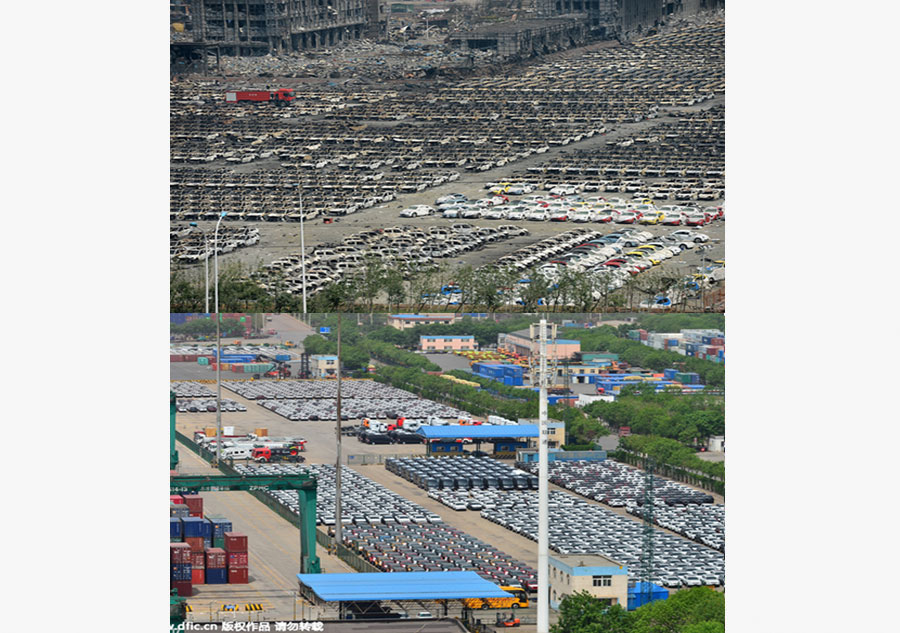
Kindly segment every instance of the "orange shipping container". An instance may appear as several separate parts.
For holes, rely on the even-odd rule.
[[[266,437],[268,436],[268,432],[266,428],[258,428],[253,432],[259,437]]]

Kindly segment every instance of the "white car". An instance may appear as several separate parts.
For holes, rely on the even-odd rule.
[[[525,217],[526,220],[541,221],[546,221],[548,218],[548,213],[544,210],[532,210],[527,213]]]
[[[460,213],[465,207],[457,206],[452,207],[444,209],[442,215],[443,218],[451,218],[453,219],[458,218]]]
[[[400,217],[418,217],[430,215],[436,212],[433,207],[426,205],[417,205],[405,209],[400,213]]]
[[[534,190],[534,186],[526,183],[516,184],[510,186],[506,191],[507,194],[518,195],[529,194]]]
[[[573,195],[578,193],[578,187],[575,185],[558,185],[549,190],[550,195]]]
[[[506,219],[511,220],[521,220],[525,219],[526,211],[519,207],[518,208],[514,208],[507,211]]]
[[[500,220],[507,219],[507,211],[503,209],[491,209],[484,212],[481,217],[485,219],[491,219]],[[464,218],[469,216],[463,215]]]
[[[682,240],[689,240],[698,243],[704,243],[710,241],[708,235],[689,230],[683,229],[675,231],[671,234],[672,236]]]
[[[477,207],[470,207],[461,211],[459,215],[460,218],[469,219],[477,219],[482,217],[482,215],[485,211],[484,209]]]
[[[593,210],[581,208],[571,212],[569,219],[574,222],[581,223],[591,222],[594,218],[595,214]]]

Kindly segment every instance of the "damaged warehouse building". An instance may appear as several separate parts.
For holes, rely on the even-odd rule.
[[[536,16],[547,18],[581,14],[585,15],[591,37],[602,39],[626,38],[633,34],[638,34],[656,26],[668,16],[690,14],[713,9],[724,8],[724,0],[534,0]]]
[[[450,35],[449,42],[451,47],[464,50],[494,50],[502,58],[548,53],[585,44],[587,34],[586,16],[577,16],[573,15],[557,18],[522,20],[484,26],[466,31],[455,32]]]
[[[173,54],[200,59],[204,51],[213,52],[217,55],[247,56],[309,50],[337,45],[364,37],[378,37],[386,32],[389,8],[386,0],[170,0]]]

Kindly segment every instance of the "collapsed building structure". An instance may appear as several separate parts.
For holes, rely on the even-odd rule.
[[[454,32],[449,37],[449,44],[454,48],[465,50],[494,50],[500,58],[505,59],[515,56],[529,56],[535,54],[545,54],[585,44],[587,34],[587,15],[571,15],[558,18],[518,20],[488,25],[465,31]]]
[[[308,50],[337,45],[366,36],[378,37],[387,31],[388,7],[386,0],[170,0],[171,43],[174,55],[181,54],[190,57],[192,53],[208,51],[226,55],[243,56]]]

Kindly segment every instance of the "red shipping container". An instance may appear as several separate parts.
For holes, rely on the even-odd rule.
[[[248,568],[245,567],[241,568],[228,568],[228,582],[231,584],[247,584],[249,581],[249,572]]]
[[[248,564],[248,552],[227,552],[227,565],[229,568],[234,567],[246,567]]]
[[[197,495],[182,495],[185,503],[189,508],[191,516],[198,516],[202,517],[203,509],[203,500],[201,496]]]
[[[192,552],[196,552],[198,551],[202,553],[204,550],[204,545],[205,545],[203,537],[186,537],[184,542],[189,545]]]
[[[188,581],[170,581],[170,587],[177,589],[177,595],[181,597],[191,597],[193,594],[192,582]]]
[[[201,551],[191,551],[190,560],[191,564],[194,569],[201,569],[205,568],[205,561],[206,559],[205,552]]]
[[[206,550],[206,568],[217,569],[226,568],[227,564],[226,559],[226,553],[224,549],[218,548],[210,548]]]
[[[233,531],[224,533],[225,543],[225,552],[248,552],[248,546],[247,535]]]
[[[172,503],[179,504],[184,504],[184,500],[182,496],[183,495],[170,495],[170,500]]]
[[[189,544],[185,543],[170,543],[170,562],[173,564],[186,564],[191,562],[191,549]]]
[[[201,585],[205,584],[205,570],[202,568],[193,568],[192,571],[192,576],[191,585]]]

